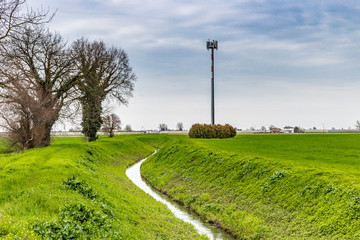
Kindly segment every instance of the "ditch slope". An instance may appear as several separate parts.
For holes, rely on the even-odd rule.
[[[0,154],[0,239],[137,239],[208,239],[204,236],[200,236],[192,226],[178,219],[162,204],[140,190],[125,176],[125,171],[128,166],[148,155],[169,140],[167,136],[137,136],[117,136],[113,138],[102,137],[95,142],[89,143],[85,142],[80,138],[56,138],[50,147],[29,150],[16,154]]]
[[[291,164],[291,162],[276,160],[276,157],[270,158],[242,156],[238,153],[216,151],[205,147],[201,147],[195,142],[187,141],[163,148],[143,164],[141,170],[144,177],[154,186],[199,214],[207,221],[215,224],[230,232],[239,239],[360,239],[360,190],[358,182],[359,175],[345,171],[337,171],[329,167],[318,169],[309,164]],[[205,140],[201,140],[203,146],[207,145]]]

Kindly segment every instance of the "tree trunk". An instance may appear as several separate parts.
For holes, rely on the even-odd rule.
[[[49,146],[51,141],[51,130],[55,122],[55,120],[51,120],[53,121],[49,121],[44,124],[44,133],[42,138],[40,142],[38,147],[42,147]]]
[[[102,122],[101,114],[102,112],[101,100],[98,100],[99,97],[95,95],[96,96],[89,97],[85,96],[82,100],[82,110],[83,114],[82,119],[82,128],[83,126],[82,132],[88,139],[89,142],[94,141],[97,139],[97,133],[100,128],[101,128]]]

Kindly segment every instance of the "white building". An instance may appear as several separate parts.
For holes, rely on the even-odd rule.
[[[282,129],[284,129],[284,133],[294,133],[294,127],[288,126],[286,126]]]

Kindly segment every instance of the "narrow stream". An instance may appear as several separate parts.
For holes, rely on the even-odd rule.
[[[182,220],[191,224],[195,227],[200,234],[204,234],[208,236],[212,240],[233,240],[234,238],[228,234],[212,225],[204,222],[200,218],[200,217],[195,214],[191,213],[187,208],[179,204],[172,201],[165,195],[152,188],[149,184],[144,181],[141,176],[140,169],[141,165],[147,158],[140,161],[127,169],[126,172],[127,177],[136,185],[145,192],[152,196],[155,199],[160,202],[165,204],[174,214],[178,218],[182,219]]]

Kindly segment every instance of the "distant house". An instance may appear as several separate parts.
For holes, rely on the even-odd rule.
[[[270,133],[280,133],[281,131],[281,129],[279,128],[274,127],[270,129]]]
[[[294,133],[294,127],[289,126],[285,126],[284,129],[284,133]]]

